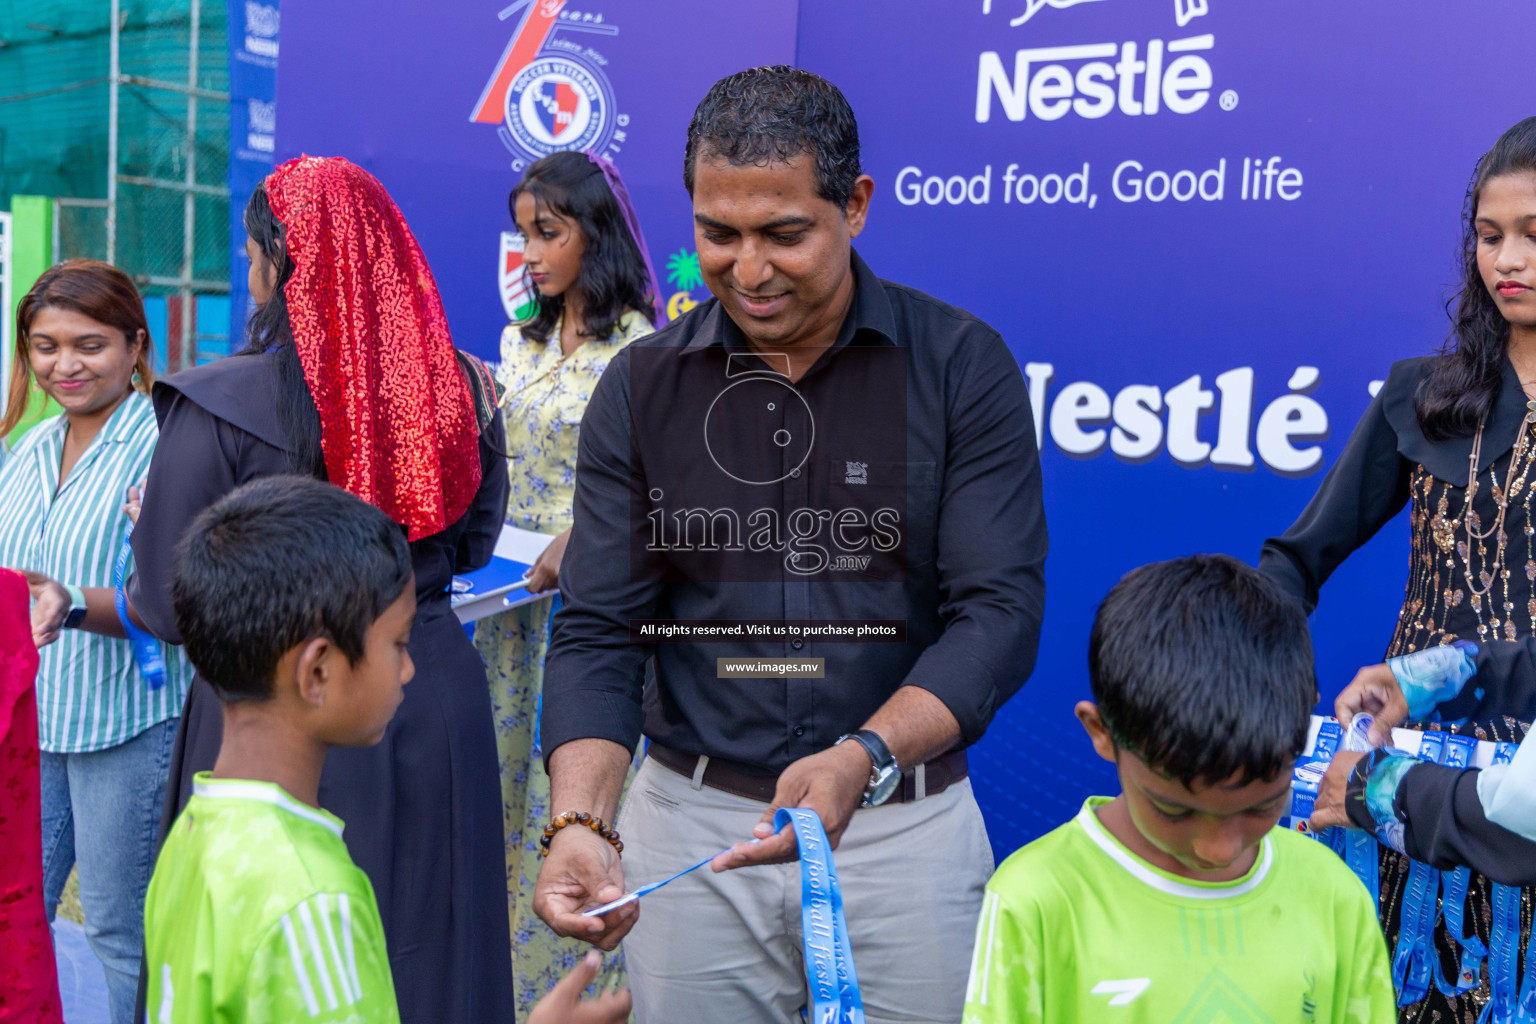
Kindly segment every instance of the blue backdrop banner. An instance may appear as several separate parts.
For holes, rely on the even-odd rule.
[[[395,197],[431,262],[458,346],[489,359],[498,359],[500,331],[527,298],[521,272],[521,251],[507,207],[507,195],[529,162],[557,149],[591,149],[609,156],[619,166],[638,212],[673,315],[705,297],[694,259],[691,209],[680,180],[686,125],[698,100],[716,79],[745,66],[793,62],[797,11],[794,0],[636,2],[621,0],[564,3],[559,0],[467,0],[450,4],[314,0],[285,11],[285,50],[279,79],[286,109],[278,141],[279,160],[301,154],[344,155],[376,174]]]
[[[614,157],[630,185],[674,315],[704,298],[680,168],[688,116],[711,82],[743,66],[793,61],[837,82],[854,106],[877,196],[859,250],[877,272],[978,313],[1007,338],[1031,389],[1052,535],[1045,631],[1036,673],[975,752],[973,777],[999,854],[1070,818],[1087,792],[1115,792],[1113,772],[1096,759],[1069,715],[1087,691],[1085,646],[1095,604],[1125,571],[1147,561],[1202,550],[1254,559],[1264,538],[1284,530],[1309,498],[1393,360],[1434,350],[1445,338],[1464,192],[1475,158],[1528,109],[1528,98],[1478,68],[1516,67],[1536,23],[1529,0],[1490,0],[1475,6],[1305,1],[1274,5],[1227,0],[697,0],[415,4],[400,0],[314,0],[287,10],[276,155],[344,154],[374,171],[399,201],[433,264],[458,344],[492,359],[506,318],[526,303],[505,196],[522,168],[552,148],[596,148]],[[1379,660],[1393,629],[1406,575],[1406,526],[1399,519],[1333,577],[1313,622],[1320,684],[1328,701],[1362,663]]]
[[[242,347],[244,330],[251,308],[247,279],[249,263],[245,250],[244,210],[255,188],[274,167],[279,19],[279,0],[228,0],[230,66],[230,146],[229,153],[231,288],[229,311],[229,351],[237,351]]]

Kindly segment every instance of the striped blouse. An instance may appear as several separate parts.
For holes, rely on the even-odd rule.
[[[0,467],[0,566],[39,571],[59,581],[85,587],[112,587],[114,567],[130,521],[121,510],[127,488],[144,481],[159,433],[150,398],[136,391],[113,412],[60,488],[58,480],[67,424],[63,415],[42,421],[23,437]],[[166,684],[152,691],[140,675],[129,642],[68,628],[42,652],[37,685],[40,747],[46,752],[69,753],[101,750],[124,743],[151,726],[178,715],[193,673],[180,648],[165,646]]]

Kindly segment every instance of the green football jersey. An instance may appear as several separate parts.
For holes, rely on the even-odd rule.
[[[1131,852],[1102,826],[1095,810],[1110,799],[1090,797],[1076,818],[1007,858],[986,888],[965,1004],[964,1024],[1352,1024],[1390,1024],[1397,1018],[1385,944],[1370,897],[1363,885],[1331,850],[1300,834],[1277,829],[1263,839],[1254,867],[1242,878],[1226,883],[1199,883],[1158,869]]]
[[[369,879],[352,862],[342,838],[342,821],[293,798],[275,784],[213,778],[202,772],[195,779],[192,796],[165,841],[147,893],[145,915],[149,1024],[236,1024],[278,1022],[321,1022],[328,1024],[398,1024],[399,1018],[381,921]]]

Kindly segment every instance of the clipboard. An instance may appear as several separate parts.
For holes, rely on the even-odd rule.
[[[450,604],[461,624],[468,625],[478,620],[541,599],[557,591],[532,592],[527,589],[527,578],[534,562],[553,538],[547,535],[504,525],[490,563],[481,569],[452,577]]]

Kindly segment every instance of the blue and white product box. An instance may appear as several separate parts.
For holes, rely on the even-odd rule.
[[[1293,773],[1291,806],[1289,819],[1284,824],[1303,834],[1312,834],[1307,822],[1312,813],[1322,780],[1331,761],[1314,758],[1302,758],[1297,761]]]
[[[1343,731],[1338,722],[1331,719],[1319,723],[1314,718],[1314,727],[1310,733],[1307,753],[1297,760],[1293,771],[1292,802],[1289,816],[1281,824],[1307,835],[1313,834],[1307,823],[1312,813],[1322,780],[1332,759],[1343,739]]]
[[[1302,756],[1297,759],[1293,772],[1291,809],[1289,819],[1282,819],[1282,825],[1309,835],[1313,834],[1307,823],[1313,810],[1323,776],[1337,751],[1344,746],[1344,733],[1336,718],[1313,716],[1307,746]],[[1484,768],[1494,763],[1496,743],[1439,732],[1425,732],[1394,728],[1392,744],[1396,749],[1428,761],[1467,768]]]

